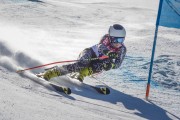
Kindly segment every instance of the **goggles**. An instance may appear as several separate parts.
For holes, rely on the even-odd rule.
[[[114,37],[110,36],[110,39],[112,43],[123,43],[125,39],[124,37]]]

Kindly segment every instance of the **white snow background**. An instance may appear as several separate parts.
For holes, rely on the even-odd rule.
[[[148,75],[151,52],[154,37],[155,25],[159,1],[155,0],[64,0],[0,0],[0,120],[93,120],[142,120],[146,119],[151,120],[180,120],[180,30],[171,28],[161,27],[159,29],[154,65],[150,91],[149,101],[145,101],[145,93]],[[65,76],[52,79],[56,84],[65,85],[72,89],[72,94],[68,96],[56,91],[44,82],[40,82],[34,77],[32,73],[42,72],[44,68],[25,72],[19,75],[16,70],[53,62],[67,60],[75,60],[83,49],[98,43],[101,37],[108,32],[109,26],[117,23],[126,27],[127,35],[125,42],[127,49],[127,55],[122,65],[119,69],[108,71],[101,74],[97,75],[97,80],[90,78],[86,78],[84,82],[89,84],[96,85],[104,83],[110,87],[111,95],[100,95],[90,88],[82,85],[80,82],[67,79]]]

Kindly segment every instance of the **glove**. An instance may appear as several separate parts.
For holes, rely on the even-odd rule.
[[[105,63],[107,64],[103,64],[103,68],[106,72],[107,71],[111,69],[114,68],[115,64],[113,63]]]
[[[118,55],[116,52],[113,52],[106,50],[102,52],[106,53],[104,54],[106,55],[111,59],[115,59],[119,56]]]

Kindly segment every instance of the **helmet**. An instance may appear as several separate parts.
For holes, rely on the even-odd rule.
[[[117,37],[124,38],[126,36],[126,32],[124,27],[118,24],[114,24],[113,26],[110,26],[109,31],[109,36],[112,37]]]

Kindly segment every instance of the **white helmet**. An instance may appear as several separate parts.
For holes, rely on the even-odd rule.
[[[126,35],[126,31],[124,27],[118,24],[114,24],[113,26],[110,26],[109,31],[109,35],[112,37],[119,37],[124,38]]]

